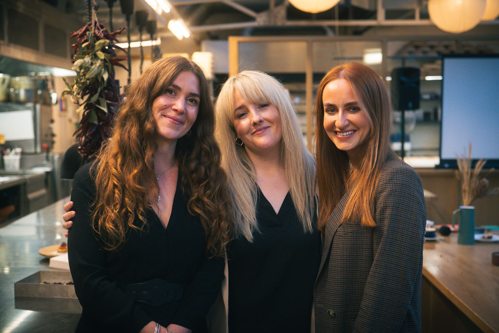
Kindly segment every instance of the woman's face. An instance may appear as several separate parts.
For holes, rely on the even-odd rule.
[[[196,120],[198,113],[200,101],[200,92],[199,81],[197,77],[193,72],[185,71],[180,73],[171,85],[166,89],[165,93],[156,98],[153,102],[152,109],[154,118],[156,122],[158,137],[160,141],[171,143],[181,138],[189,131]]]
[[[324,89],[323,94],[324,117],[323,124],[325,130],[328,136],[339,150],[347,152],[350,160],[355,160],[359,158],[358,154],[361,146],[366,140],[371,129],[369,121],[365,113],[361,108],[359,102],[357,101],[350,83],[344,79],[337,79],[327,84]]]
[[[280,148],[280,144],[282,137],[282,128],[280,115],[277,107],[267,102],[256,104],[246,101],[237,90],[234,93],[234,107],[233,122],[236,134],[240,138],[244,144],[246,149],[256,154],[260,154],[266,152],[270,152]]]

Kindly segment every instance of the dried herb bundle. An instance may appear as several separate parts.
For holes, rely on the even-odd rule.
[[[456,173],[457,178],[461,180],[462,197],[464,206],[469,206],[477,199],[486,196],[499,194],[499,187],[489,190],[489,181],[485,178],[479,178],[479,175],[487,160],[480,159],[476,164],[473,171],[471,155],[472,149],[472,145],[470,142],[469,146],[468,157],[465,153],[461,157],[457,156],[458,171]]]
[[[115,114],[122,99],[119,92],[119,86],[115,78],[114,66],[118,66],[128,70],[121,62],[128,58],[118,58],[115,49],[119,49],[127,55],[126,51],[116,45],[117,37],[125,28],[109,33],[103,24],[93,21],[87,23],[81,30],[72,33],[70,37],[76,37],[76,43],[71,46],[74,47],[72,68],[77,74],[75,82],[71,84],[65,81],[67,87],[61,95],[70,94],[73,102],[79,105],[76,113],[83,112],[79,127],[74,134],[79,140],[79,153],[83,158],[83,162],[90,158],[100,149],[101,145],[111,134],[111,127]]]

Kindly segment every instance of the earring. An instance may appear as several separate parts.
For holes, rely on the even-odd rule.
[[[236,137],[235,142],[237,145],[241,147],[245,145],[244,144],[242,140],[238,137]]]
[[[186,135],[187,139],[188,138],[191,136],[192,132],[192,130],[189,130]]]

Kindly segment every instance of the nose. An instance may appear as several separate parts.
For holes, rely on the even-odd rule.
[[[173,102],[172,109],[177,112],[185,112],[185,102],[184,98],[180,97]]]
[[[259,111],[255,109],[253,109],[250,111],[251,117],[251,121],[253,125],[256,125],[262,122],[263,120],[263,119]]]
[[[335,125],[337,129],[343,129],[347,127],[349,123],[347,116],[348,114],[345,112],[341,110],[340,110],[337,115],[336,119],[335,120]]]

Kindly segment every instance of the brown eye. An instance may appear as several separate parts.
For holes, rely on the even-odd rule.
[[[188,98],[188,103],[194,106],[198,106],[199,102],[197,99],[193,98]]]

